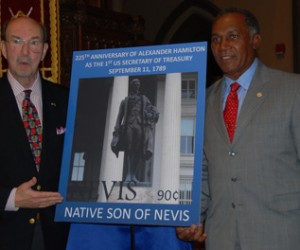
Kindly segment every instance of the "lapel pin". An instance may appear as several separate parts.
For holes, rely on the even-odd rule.
[[[259,92],[255,95],[259,98],[263,96],[262,92]]]
[[[50,105],[56,107],[56,103],[52,102],[51,101]]]

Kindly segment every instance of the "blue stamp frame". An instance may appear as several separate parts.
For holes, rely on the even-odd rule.
[[[65,197],[64,201],[56,207],[56,221],[80,222],[112,224],[151,225],[178,226],[187,226],[200,223],[200,207],[202,160],[205,104],[206,71],[207,61],[207,42],[195,42],[193,43],[185,43],[165,45],[145,46],[125,48],[79,51],[74,52],[73,57],[72,72],[69,103],[61,172],[59,187],[59,192]],[[103,131],[105,127],[104,119],[107,115],[108,103],[107,97],[115,78],[119,77],[127,79],[139,78],[148,84],[148,93],[153,96],[153,89],[150,85],[153,80],[164,81],[171,74],[189,74],[189,72],[197,76],[196,101],[196,116],[194,146],[194,162],[192,183],[191,202],[187,204],[181,204],[177,202],[168,202],[168,200],[179,200],[179,191],[161,190],[154,194],[154,202],[134,201],[130,198],[126,199],[125,197],[132,197],[135,193],[136,183],[125,183],[121,180],[107,183],[100,178],[98,183],[93,183],[89,186],[81,187],[82,180],[73,181],[74,151],[81,152],[85,144],[82,140],[89,141],[91,148],[97,148],[101,143],[103,152],[103,141],[99,142],[97,135],[101,134],[103,138],[108,133]],[[93,190],[96,195],[99,185],[104,187],[106,202],[91,198],[84,198]],[[115,188],[117,192],[117,203],[108,199]],[[80,197],[74,198],[74,185],[80,188]],[[92,172],[91,177],[101,175],[100,171]],[[130,192],[125,195],[121,193],[128,188]],[[140,186],[147,189],[147,183]],[[101,161],[96,156],[94,162]],[[152,181],[150,187],[156,185]],[[165,202],[155,202],[164,199]],[[164,140],[159,143],[164,145]]]

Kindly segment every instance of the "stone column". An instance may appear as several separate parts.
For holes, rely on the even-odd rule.
[[[124,152],[119,152],[118,159],[112,151],[110,146],[112,139],[112,135],[114,130],[115,124],[119,109],[120,102],[128,95],[128,76],[123,76],[121,77],[115,77],[109,98],[108,108],[107,110],[105,130],[105,135],[103,143],[103,147],[101,164],[100,177],[99,179],[100,183],[98,192],[99,194],[98,202],[106,202],[107,200],[104,192],[102,180],[103,182],[104,180],[108,191],[110,190],[113,184],[112,181],[122,181],[123,164],[124,156]]]
[[[162,203],[170,203],[175,204],[179,202],[179,187],[180,155],[180,132],[181,110],[181,73],[174,73],[170,74],[167,74],[165,84],[163,108],[161,135],[160,134],[159,142],[161,146],[160,164],[160,188],[164,193],[164,199],[161,200]]]

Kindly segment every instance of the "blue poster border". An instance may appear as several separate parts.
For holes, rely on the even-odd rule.
[[[133,76],[160,75],[176,73],[196,72],[198,76],[197,89],[197,109],[195,133],[194,163],[192,187],[192,199],[191,204],[163,204],[119,202],[94,202],[82,200],[78,201],[70,201],[65,198],[63,202],[57,205],[55,221],[79,222],[113,224],[153,225],[176,226],[188,226],[192,224],[199,224],[200,220],[200,204],[203,140],[204,127],[205,97],[207,54],[207,42],[195,42],[193,43],[185,43],[110,49],[79,51],[74,52],[73,58],[71,82],[69,103],[62,163],[61,173],[59,185],[59,191],[63,197],[67,197],[68,187],[71,177],[71,162],[72,146],[74,142],[74,132],[76,125],[76,113],[78,102],[79,83],[83,79],[89,79],[108,78],[122,76],[132,77]]]

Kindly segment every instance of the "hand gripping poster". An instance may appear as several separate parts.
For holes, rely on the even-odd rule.
[[[200,203],[205,94],[207,47],[207,42],[190,43],[82,51],[74,52],[73,59],[70,95],[59,191],[63,195],[64,201],[56,207],[56,221],[143,225],[186,226],[200,223]]]

